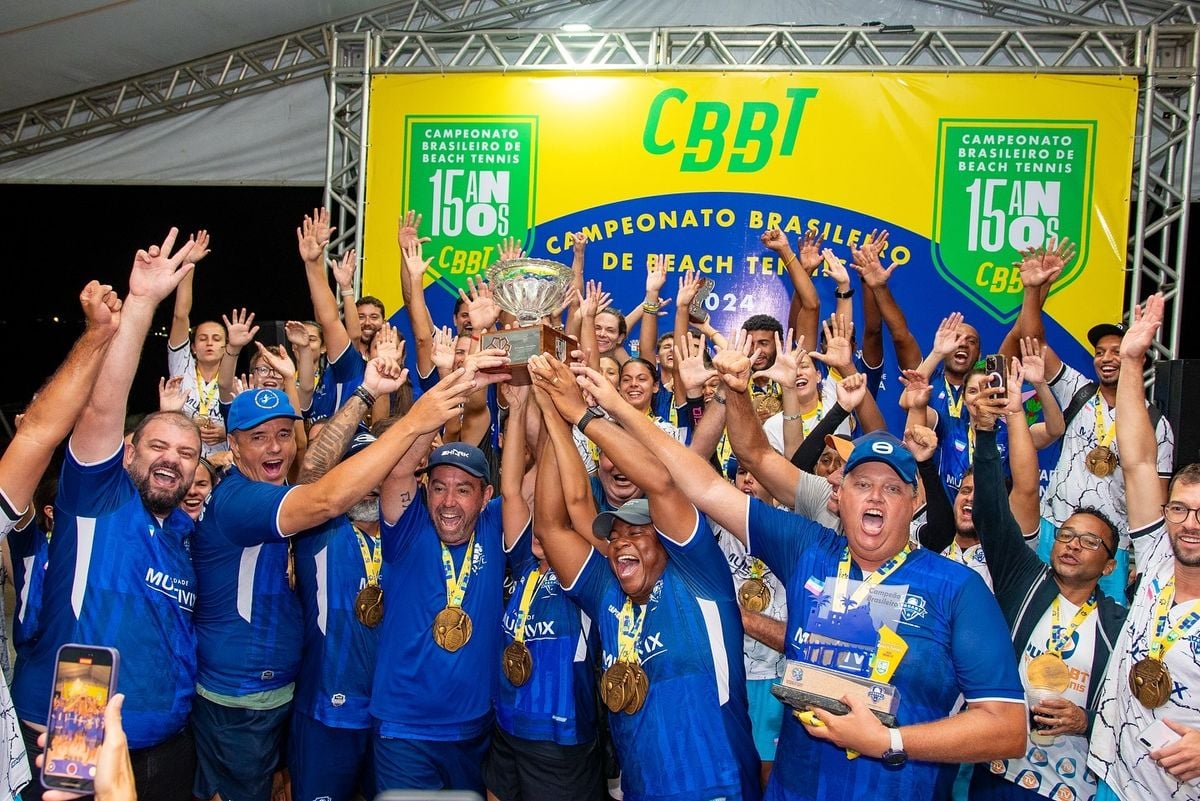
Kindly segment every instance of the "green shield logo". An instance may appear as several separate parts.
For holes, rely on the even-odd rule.
[[[1084,269],[1088,250],[1096,125],[1095,121],[940,119],[931,258],[940,274],[1000,322],[1011,322],[1019,312],[1022,290],[1019,273],[1012,265],[1023,249],[1066,237],[1078,244],[1078,254],[1053,286],[1054,293],[1069,285]]]
[[[432,238],[423,251],[434,259],[430,271],[444,289],[454,294],[466,287],[467,276],[479,274],[497,259],[499,239],[512,236],[523,242],[534,223],[537,140],[537,117],[529,116],[481,115],[410,115],[405,118],[405,154],[402,207],[423,214],[422,234]]]

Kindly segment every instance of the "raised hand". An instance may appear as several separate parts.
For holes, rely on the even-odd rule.
[[[580,387],[570,369],[555,358],[547,354],[532,355],[528,362],[528,368],[535,384],[544,394],[558,412],[567,422],[574,424],[581,418],[587,406]],[[608,383],[602,376],[601,381]]]
[[[850,282],[849,274],[844,261],[837,256],[831,248],[826,247],[822,251],[822,256],[824,260],[826,275],[833,279],[838,287],[849,287]]]
[[[769,249],[779,254],[790,247],[786,235],[777,227],[767,228],[760,237],[761,243]]]
[[[307,263],[323,262],[324,252],[334,228],[329,225],[329,212],[327,208],[313,209],[312,215],[305,215],[301,226],[296,229],[299,255]]]
[[[800,247],[798,257],[800,265],[808,274],[812,274],[822,263],[823,259],[822,252],[823,239],[815,230],[806,230],[804,237],[799,241]]]
[[[924,462],[930,460],[937,451],[938,440],[935,432],[926,426],[917,424],[907,427],[904,432],[903,443],[913,455],[917,462]]]
[[[1148,298],[1144,304],[1134,307],[1132,320],[1120,344],[1120,355],[1124,358],[1143,358],[1152,346],[1156,335],[1163,322],[1165,301],[1161,293],[1156,293]]]
[[[402,252],[414,244],[422,244],[430,241],[430,237],[419,237],[419,228],[422,221],[422,215],[410,209],[398,222],[397,241]]]
[[[713,358],[712,365],[715,371],[721,376],[722,380],[730,390],[745,393],[748,389],[753,360],[758,357],[758,351],[750,352],[753,347],[752,341],[744,330],[739,330],[730,348],[719,349]]]
[[[873,289],[886,285],[898,265],[894,261],[886,270],[882,266],[880,256],[887,244],[889,233],[886,229],[877,235],[874,230],[861,249],[852,248],[851,253],[853,265],[864,284]]]
[[[520,242],[514,237],[509,237],[501,240],[498,246],[499,260],[505,260],[514,259],[523,257],[525,254]]]
[[[285,383],[294,381],[296,373],[296,366],[282,345],[268,348],[259,342],[255,342],[258,352],[272,369],[283,377]]]
[[[603,309],[608,307],[612,299],[612,295],[604,291],[600,281],[589,280],[586,285],[585,292],[580,308],[581,318],[593,318]]]
[[[181,412],[188,396],[182,390],[183,375],[160,379],[158,383],[159,405],[159,411]]]
[[[676,368],[685,389],[685,397],[696,397],[701,395],[705,384],[717,372],[703,362],[706,349],[706,338],[701,336],[697,343],[693,343],[691,336],[685,336],[682,342],[674,342]]]
[[[296,321],[287,321],[285,324],[285,333],[287,340],[292,346],[298,350],[308,350],[311,346],[308,329],[303,323]]]
[[[835,387],[838,405],[848,412],[853,412],[862,404],[867,394],[866,376],[861,373],[855,373],[838,381]]]
[[[484,383],[494,383],[500,380],[511,380],[511,375],[507,369],[511,363],[508,352],[501,348],[486,348],[467,355],[464,360],[463,366],[469,376],[474,380],[478,373],[486,373],[489,377],[502,376],[494,381],[488,381]],[[480,331],[481,335],[487,333],[486,329],[475,329]]]
[[[239,310],[235,309],[231,312],[232,317],[221,315],[227,330],[227,347],[241,349],[250,343],[259,331],[259,327],[253,325],[255,315],[251,311],[248,315],[245,307]]]
[[[133,262],[129,285],[129,299],[135,298],[152,302],[156,305],[173,292],[183,278],[193,269],[194,265],[185,261],[196,243],[190,239],[172,255],[179,229],[172,227],[162,243],[137,252]]]
[[[443,327],[434,331],[432,343],[431,361],[440,374],[448,374],[453,368],[458,338],[449,327]]]
[[[954,352],[960,345],[966,334],[965,329],[961,328],[964,316],[959,312],[953,312],[943,319],[938,328],[934,338],[932,352],[942,357]]]
[[[491,289],[482,278],[475,276],[468,276],[467,283],[469,294],[460,289],[459,293],[460,297],[465,303],[473,330],[478,331],[493,328],[500,314],[500,309],[494,300]]]
[[[648,265],[646,281],[645,282],[645,289],[648,297],[652,294],[657,297],[661,291],[666,279],[666,262],[663,254],[655,254]]]
[[[775,382],[784,387],[794,387],[796,382],[799,369],[799,364],[806,352],[804,348],[804,339],[802,335],[798,343],[793,344],[793,332],[790,328],[781,340],[779,333],[774,334],[776,353],[776,358],[774,364],[764,370],[754,372],[751,379],[765,378]]]
[[[704,280],[697,270],[689,270],[681,273],[678,283],[677,294],[678,309],[688,309],[703,285]]]
[[[1012,263],[1019,269],[1023,285],[1027,287],[1038,287],[1052,282],[1060,275],[1066,264],[1074,258],[1076,251],[1075,245],[1066,237],[1059,241],[1052,237],[1047,246],[1039,247],[1030,247],[1021,252],[1021,260]]]
[[[586,249],[588,242],[588,238],[586,233],[582,231],[572,234],[572,243],[574,255],[578,256],[582,256]]]
[[[569,366],[575,377],[576,382],[582,390],[585,399],[607,410],[615,408],[617,404],[624,402],[617,388],[598,371],[588,367],[584,361],[576,361]],[[579,418],[574,418],[573,423]]]
[[[1028,368],[1023,359],[1012,358],[1008,360],[1008,370],[1005,399],[1006,403],[1005,413],[1024,413],[1022,390],[1024,381],[1028,380],[1032,383],[1038,383],[1032,381],[1029,376]],[[1041,357],[1028,357],[1032,359]]]
[[[904,388],[899,399],[899,406],[907,412],[915,408],[927,407],[932,394],[932,387],[927,377],[922,373],[916,370],[902,370],[899,379]]]
[[[332,260],[331,267],[336,282],[340,290],[352,290],[357,264],[357,257],[356,250],[352,248],[345,252],[340,260]]]
[[[195,245],[185,258],[185,262],[193,265],[197,263],[207,256],[211,252],[209,247],[210,241],[210,236],[206,229],[201,229],[192,236]]]
[[[1023,369],[1024,380],[1034,385],[1045,383],[1045,356],[1047,349],[1045,343],[1039,344],[1038,338],[1024,337],[1019,340],[1020,352],[1020,358],[1019,363]],[[1017,360],[1010,359],[1010,363]]]
[[[851,344],[851,338],[853,334],[853,322],[848,316],[834,314],[822,322],[825,344],[825,353],[811,352],[810,356],[815,359],[838,371],[842,375],[847,375],[853,372],[853,348]]]
[[[122,302],[113,290],[111,285],[101,284],[93,279],[85,286],[80,295],[80,302],[86,321],[87,328],[110,337],[115,334],[119,327]]]
[[[403,385],[407,377],[408,373],[399,360],[393,357],[380,355],[372,359],[367,363],[362,384],[372,395],[377,397],[398,391]]]
[[[400,340],[399,332],[386,321],[383,326],[372,341],[372,348],[374,355],[403,362],[404,343]]]
[[[480,387],[495,382],[494,376],[469,375],[464,367],[452,372],[418,398],[403,419],[411,423],[418,433],[431,433],[437,431],[448,421],[461,415],[467,396]]]

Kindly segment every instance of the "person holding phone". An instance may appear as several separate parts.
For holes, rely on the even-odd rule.
[[[122,693],[113,694],[104,708],[104,737],[98,753],[93,791],[96,801],[137,801],[137,791],[128,742],[122,723],[122,709],[125,697]],[[42,794],[43,801],[73,801],[79,797],[79,793],[63,790],[49,790]],[[38,747],[45,748],[47,735],[43,732],[37,739]],[[44,762],[44,755],[38,755],[37,766],[41,768]]]

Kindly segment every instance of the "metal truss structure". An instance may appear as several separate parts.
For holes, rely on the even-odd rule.
[[[379,31],[335,37],[327,197],[338,212],[341,237],[358,240],[369,80],[372,74],[400,72],[419,73],[653,70],[786,71],[999,72],[1136,75],[1139,79],[1138,137],[1133,168],[1133,215],[1127,262],[1126,309],[1159,289],[1167,296],[1167,317],[1156,348],[1158,358],[1173,358],[1178,351],[1193,158],[1197,123],[1197,56],[1200,51],[1200,24],[1105,25],[1087,24],[1013,28],[811,27],[669,28],[602,30],[571,34],[556,30],[514,29],[451,31]],[[1067,6],[1098,8],[1101,3],[1043,2],[954,3],[964,6],[1039,7],[1047,14]],[[1124,1],[1106,6],[1186,5]]]

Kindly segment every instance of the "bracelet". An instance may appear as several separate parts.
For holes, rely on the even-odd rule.
[[[474,333],[470,334],[470,339],[473,341],[481,341],[482,337],[482,335],[478,335]]]
[[[852,287],[845,292],[837,291],[834,292],[835,298],[842,299],[848,299],[853,297],[855,293],[855,289]]]
[[[236,359],[240,354],[240,350],[237,352],[230,352],[229,348],[227,345],[225,348],[225,353],[226,355]]]
[[[354,296],[356,291],[352,290],[346,290],[340,291],[340,295],[344,297],[349,296]]]
[[[797,261],[797,256],[793,253],[791,257],[783,264],[785,268],[793,262]]]
[[[713,394],[712,400],[719,404],[723,405],[727,405],[727,401],[726,396],[720,393]]]
[[[373,407],[376,401],[376,397],[369,392],[364,386],[360,385],[355,391],[352,396],[357,397],[365,403],[368,408]]]
[[[794,415],[789,415],[785,414],[781,417],[785,421],[796,421],[801,419],[803,415],[799,413]]]
[[[661,304],[651,304],[643,303],[642,308],[643,312],[648,313],[656,313],[661,309]]]

